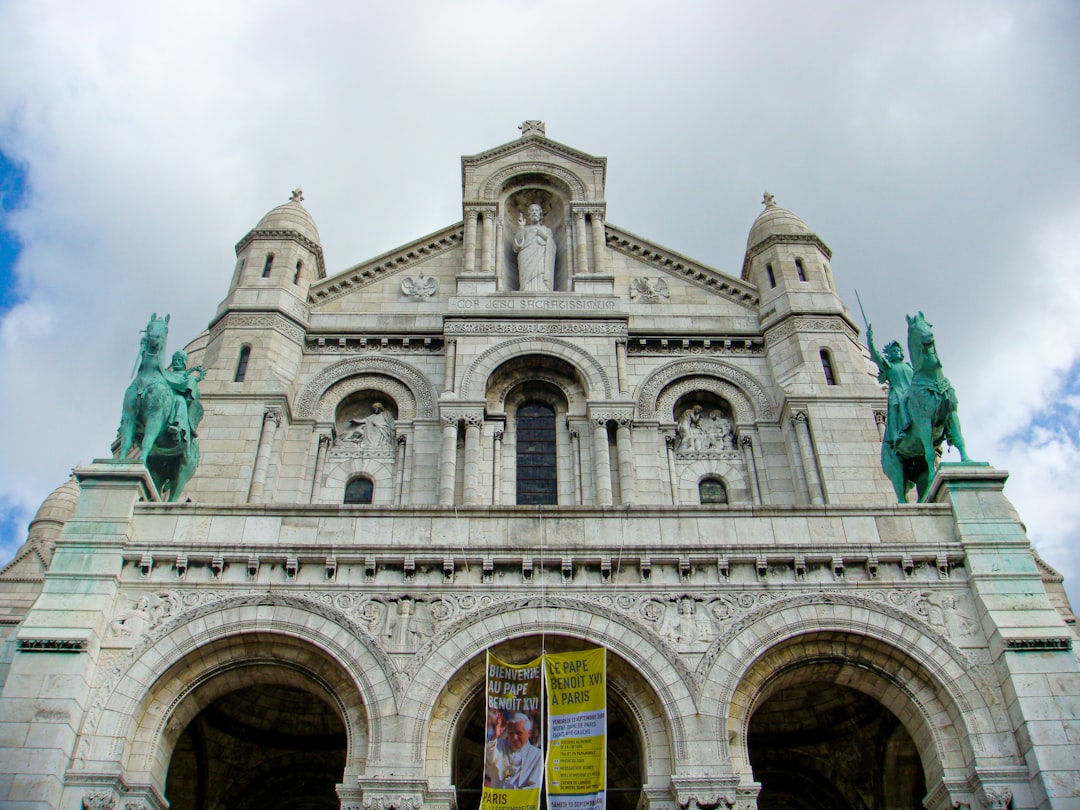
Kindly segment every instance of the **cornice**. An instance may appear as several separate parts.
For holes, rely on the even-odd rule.
[[[688,258],[674,251],[656,245],[609,223],[605,223],[607,246],[671,275],[688,281],[699,287],[724,297],[748,309],[756,308],[759,302],[756,289],[752,286]]]
[[[527,135],[477,154],[461,156],[463,176],[467,167],[475,167],[510,154],[536,147],[540,147],[593,169],[599,168],[606,174],[607,158],[593,156],[540,135]]]
[[[237,255],[253,241],[257,238],[281,240],[291,240],[312,252],[316,257],[318,276],[321,280],[326,277],[325,261],[322,247],[317,243],[294,230],[263,230],[253,229],[236,244],[235,251]]]
[[[450,250],[462,243],[464,234],[463,221],[428,235],[348,269],[310,288],[308,302],[315,305],[332,301],[345,295],[354,290],[365,287],[392,274]]]
[[[746,250],[741,275],[742,280],[748,279],[750,263],[758,255],[770,247],[777,244],[808,244],[817,247],[831,261],[832,251],[817,235],[812,234],[772,234]]]

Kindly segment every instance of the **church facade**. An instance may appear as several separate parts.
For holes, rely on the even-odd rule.
[[[485,652],[521,664],[541,653],[606,647],[608,664],[608,805],[615,810],[702,810],[714,808],[1080,808],[1080,671],[1074,649],[1075,622],[1055,574],[1038,559],[1003,489],[1007,474],[986,464],[942,464],[924,503],[899,503],[879,464],[887,399],[832,277],[829,246],[767,194],[738,275],[725,274],[607,222],[604,160],[549,139],[541,122],[525,122],[520,139],[462,159],[463,221],[329,276],[318,231],[298,191],[241,239],[226,299],[177,367],[206,371],[188,384],[180,440],[197,443],[198,470],[172,503],[137,459],[104,459],[82,468],[42,505],[22,550],[0,575],[0,794],[4,807],[104,810],[334,808],[385,810],[476,808],[483,781]]]

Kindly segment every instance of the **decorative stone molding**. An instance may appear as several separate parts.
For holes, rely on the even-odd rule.
[[[487,320],[483,321],[447,321],[444,332],[448,335],[499,334],[527,334],[581,336],[609,336],[625,337],[627,332],[626,323],[617,321],[589,321],[577,322],[555,321],[508,321]]]
[[[636,336],[628,341],[627,348],[628,354],[633,355],[760,355],[764,350],[764,341],[759,338],[733,337],[725,337],[703,338],[699,336],[680,337],[676,336]]]
[[[390,274],[410,267],[460,246],[464,238],[463,225],[459,223],[429,236],[413,242],[399,249],[347,270],[311,288],[308,300],[313,305],[329,302],[376,282]]]
[[[383,400],[389,399],[395,404],[397,413],[397,421],[408,421],[416,418],[416,401],[412,390],[395,378],[382,375],[358,375],[341,380],[328,388],[321,396],[315,416],[317,422],[334,422],[339,404],[350,395],[358,391],[370,391],[379,393]]]
[[[753,259],[770,247],[776,244],[803,244],[817,247],[830,261],[832,254],[831,249],[815,234],[772,234],[746,250],[741,276],[745,281],[749,276],[749,269]]]
[[[17,650],[24,653],[39,652],[64,653],[83,653],[88,652],[88,643],[86,639],[27,638],[19,638],[17,644]]]
[[[1059,651],[1068,651],[1072,649],[1072,640],[1068,637],[1054,637],[1050,638],[1038,638],[1006,639],[1005,650],[1016,652],[1036,652]]]
[[[350,377],[368,375],[381,375],[398,380],[408,388],[416,404],[416,418],[428,419],[435,418],[435,404],[437,397],[428,377],[409,364],[393,358],[368,355],[341,361],[328,367],[315,376],[305,387],[297,401],[296,414],[299,419],[314,418],[320,402],[335,383]]]
[[[516,163],[494,173],[486,179],[480,190],[482,201],[495,201],[499,193],[511,178],[527,174],[537,174],[561,181],[572,200],[584,200],[589,196],[587,188],[579,177],[562,167],[555,164],[536,160],[530,162]]]
[[[280,427],[283,417],[282,408],[275,406],[268,406],[264,409],[263,420],[266,421],[273,421],[277,427]]]
[[[762,386],[748,374],[722,361],[702,358],[676,361],[662,366],[651,374],[639,388],[636,405],[636,418],[646,420],[658,419],[674,421],[673,407],[677,398],[692,390],[711,391],[729,402],[735,411],[736,423],[749,424],[765,419],[775,419],[775,410]],[[677,381],[678,385],[668,388]],[[683,382],[682,377],[690,378]]]
[[[351,355],[372,353],[391,354],[426,355],[440,354],[443,350],[444,342],[440,335],[423,335],[419,336],[406,334],[348,335],[331,335],[309,336],[305,339],[304,353],[309,354]]]
[[[586,393],[590,398],[597,399],[602,391],[602,399],[611,399],[611,385],[607,371],[591,353],[585,351],[575,344],[559,338],[545,337],[522,337],[510,339],[488,349],[478,356],[469,367],[462,378],[461,395],[463,399],[481,399],[484,393],[480,389],[494,370],[506,360],[528,354],[555,355],[577,368],[589,388]]]
[[[273,330],[299,345],[303,345],[306,332],[292,320],[280,314],[275,313],[259,314],[247,314],[235,312],[229,312],[215,323],[210,331],[209,339],[210,343],[218,338],[225,329],[244,329]]]
[[[690,282],[697,286],[724,297],[746,308],[756,307],[759,302],[755,287],[725,275],[671,251],[647,244],[638,237],[609,224],[607,228],[606,244],[609,248]]]
[[[853,341],[857,341],[857,336],[854,330],[844,319],[838,316],[815,317],[801,316],[793,316],[785,319],[765,332],[765,340],[770,346],[783,339],[797,332],[842,332]]]
[[[735,807],[738,776],[728,777],[672,777],[672,787],[676,805],[681,810],[724,810]]]
[[[113,810],[116,806],[116,798],[112,790],[94,790],[86,793],[82,799],[82,804],[83,810]]]
[[[1013,797],[1012,791],[1009,787],[1000,785],[986,785],[981,787],[979,797],[982,807],[992,810],[1009,810]]]

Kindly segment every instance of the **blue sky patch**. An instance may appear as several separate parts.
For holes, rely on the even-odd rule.
[[[18,301],[14,272],[14,265],[21,249],[18,239],[7,227],[9,213],[19,208],[25,203],[26,193],[26,168],[15,162],[4,153],[0,151],[0,314],[9,309]]]

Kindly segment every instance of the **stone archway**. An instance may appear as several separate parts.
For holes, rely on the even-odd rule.
[[[793,664],[763,685],[748,725],[747,744],[754,779],[762,785],[758,798],[758,810],[832,810],[839,807],[854,810],[921,810],[927,790],[919,747],[897,715],[885,705],[875,686],[865,683],[869,675],[846,662],[821,660]],[[893,702],[893,709],[904,711]]]
[[[645,716],[651,708],[647,686],[633,667],[608,651],[607,810],[636,810],[647,780]],[[484,726],[486,715],[484,705],[484,679],[485,653],[479,653],[455,674],[439,703],[456,702],[447,738],[451,784],[455,787],[458,810],[474,810],[478,807],[483,780]],[[491,648],[491,653],[505,662],[524,663],[537,658],[543,649],[552,652],[576,651],[595,647],[594,643],[568,636],[527,636],[498,644]]]

